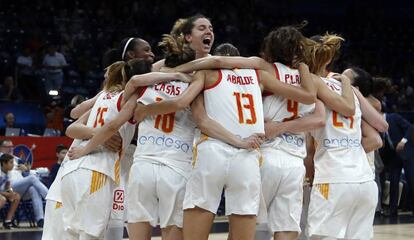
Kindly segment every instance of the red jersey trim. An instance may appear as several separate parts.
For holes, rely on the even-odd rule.
[[[117,103],[117,107],[118,113],[121,109],[121,103],[123,98],[123,94],[122,92],[118,99]]]
[[[138,95],[138,98],[141,98],[144,94],[148,87],[146,86],[142,87],[141,86],[140,91]]]
[[[259,76],[259,72],[256,68],[255,70],[256,76],[257,76],[258,84],[262,83],[261,82],[260,75]]]
[[[273,63],[273,66],[275,70],[275,74],[278,80],[280,81],[281,80],[280,77],[279,71],[276,65],[276,63]]]
[[[138,99],[142,97],[147,89],[148,89],[148,86],[144,86],[144,87],[139,88]],[[127,121],[131,124],[135,124],[137,123],[134,119],[133,121],[133,117]]]
[[[222,78],[222,70],[219,70],[218,74],[219,72],[219,74],[218,78],[215,83],[210,86],[205,88],[205,90],[207,90],[211,89],[215,87],[221,82]]]

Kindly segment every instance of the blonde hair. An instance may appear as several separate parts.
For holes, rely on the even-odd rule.
[[[111,92],[115,92],[122,91],[123,90],[128,79],[126,78],[125,67],[127,63],[123,61],[117,61],[109,66],[106,70],[107,72],[107,78],[104,84],[103,89],[105,91]]]
[[[307,39],[305,42],[306,47],[305,48],[305,56],[306,61],[309,66],[311,72],[316,73],[321,70],[322,67],[326,64],[332,62],[339,52],[342,42],[345,41],[344,38],[340,37],[339,35],[326,33],[324,36],[316,36],[311,39]]]
[[[112,64],[106,69],[107,73],[107,78],[104,83],[103,90],[109,92],[118,92],[124,89],[126,84],[132,76],[146,73],[151,72],[152,64],[144,59],[132,59],[127,62],[123,61],[118,61]]]

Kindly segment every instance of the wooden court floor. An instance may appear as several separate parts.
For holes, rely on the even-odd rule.
[[[414,224],[394,224],[392,225],[380,225],[374,226],[374,240],[413,240],[414,238]],[[227,233],[224,233],[220,234],[211,234],[209,238],[211,240],[227,240]],[[154,240],[161,240],[161,238],[159,237],[155,237]]]
[[[374,232],[374,240],[414,240],[414,216],[408,215],[404,215],[394,219],[379,217],[375,219]],[[10,231],[11,230],[5,230],[0,227],[0,240],[41,240],[42,230],[37,228],[21,228]],[[227,240],[227,235],[226,231],[227,227],[227,222],[223,221],[218,224],[216,222],[213,228],[213,232],[217,232],[210,235],[209,240]],[[152,240],[160,240],[160,237],[153,237]]]

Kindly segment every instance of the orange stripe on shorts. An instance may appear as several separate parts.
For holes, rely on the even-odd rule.
[[[316,186],[322,195],[326,200],[328,200],[329,194],[329,184],[327,183],[323,184],[317,184]]]

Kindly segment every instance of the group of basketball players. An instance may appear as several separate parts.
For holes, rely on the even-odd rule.
[[[239,58],[237,48],[227,43],[216,48],[215,56],[209,55],[215,37],[210,20],[200,14],[189,18],[177,20],[170,33],[163,36],[160,46],[165,51],[165,59],[153,64],[154,56],[148,43],[144,39],[134,38],[124,39],[118,49],[109,58],[102,91],[95,97],[77,106],[71,113],[77,119],[67,130],[67,135],[75,139],[54,183],[51,187],[47,200],[43,239],[122,239],[124,220],[128,222],[129,239],[151,239],[153,227],[160,225],[163,240],[207,239],[224,190],[226,214],[229,218],[229,239],[297,239],[302,230],[311,239],[372,239],[377,192],[373,174],[365,153],[380,147],[381,143],[378,132],[386,131],[387,125],[383,118],[351,84],[351,80],[344,74],[329,72],[327,67],[334,59],[343,39],[335,34],[305,38],[297,27],[290,26],[277,28],[267,35],[263,42],[262,57]],[[306,231],[300,225],[306,181],[312,183]],[[137,125],[136,149],[130,146]]]

